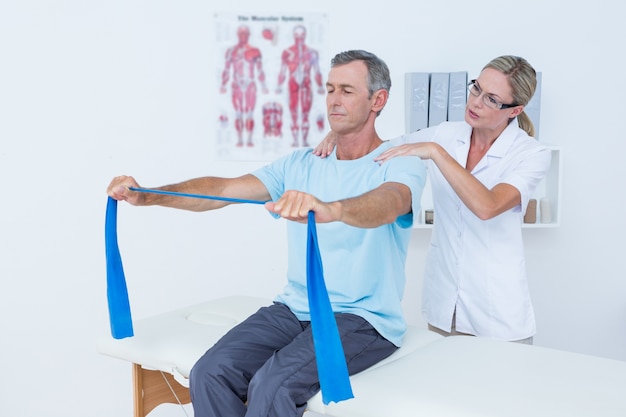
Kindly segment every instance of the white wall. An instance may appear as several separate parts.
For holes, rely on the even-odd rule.
[[[582,2],[529,0],[515,4],[493,0],[416,2],[409,11],[405,0],[343,2],[318,0],[314,8],[282,0],[230,2],[217,11],[208,1],[136,1],[26,0],[0,3],[0,176],[2,183],[0,222],[0,364],[0,416],[131,416],[130,364],[99,355],[95,350],[95,338],[108,334],[103,236],[106,185],[114,174],[133,174],[147,187],[207,174],[240,175],[258,166],[254,163],[217,162],[213,156],[214,108],[213,12],[222,11],[245,12],[329,12],[331,53],[356,48],[371,50],[387,61],[394,75],[391,101],[378,122],[381,136],[392,137],[404,130],[403,73],[410,71],[443,71],[466,70],[475,76],[486,61],[501,54],[524,55],[543,75],[541,139],[563,147],[563,201],[561,228],[525,230],[529,275],[538,321],[537,345],[626,360],[626,257],[623,252],[624,208],[623,118],[626,113],[623,43],[626,33],[618,3],[608,0]],[[260,294],[270,297],[282,287],[284,268],[284,223],[271,219],[262,209],[242,206],[212,213],[190,214],[161,209],[120,206],[120,239],[135,319],[214,297],[232,294]],[[430,231],[415,230],[411,248],[405,305],[409,321],[419,324],[422,266]],[[177,409],[164,408],[159,415],[181,415]]]

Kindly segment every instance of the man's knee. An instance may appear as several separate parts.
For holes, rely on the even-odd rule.
[[[276,372],[266,372],[267,368],[262,368],[252,377],[248,390],[248,415],[255,416],[302,416],[306,407],[306,403],[313,394],[308,392],[302,392],[301,385],[296,375],[286,379],[284,375]]]
[[[217,351],[209,350],[195,363],[190,372],[189,379],[190,390],[193,391],[197,388],[211,383],[217,379],[224,377],[225,379],[232,371],[232,365],[227,356],[221,354]]]

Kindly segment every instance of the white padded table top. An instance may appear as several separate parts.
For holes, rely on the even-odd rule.
[[[351,378],[354,399],[324,406],[319,393],[309,401],[308,410],[315,413],[338,417],[396,417],[417,416],[440,417],[518,417],[580,417],[585,416],[626,417],[626,402],[620,399],[626,392],[626,362],[525,345],[464,336],[446,338],[424,329],[409,327],[403,346],[387,359]],[[100,353],[139,364],[144,368],[172,373],[183,384],[196,360],[226,332],[261,307],[272,303],[270,299],[237,296],[217,299],[134,322],[135,336],[117,340],[108,335],[97,342]]]
[[[317,403],[309,403],[309,409],[321,414],[336,416],[381,417],[421,416],[436,417],[464,416],[496,417],[578,417],[622,417],[626,416],[626,402],[622,399],[626,393],[626,362],[595,357],[539,347],[472,337],[459,336],[441,339],[423,347],[406,358],[375,369],[369,369],[351,379],[355,399],[325,406]]]
[[[188,378],[190,370],[199,358],[230,329],[263,306],[271,305],[271,300],[263,298],[238,296],[216,299],[133,322],[134,337],[114,339],[110,336],[101,338],[96,346],[100,353],[139,364],[148,369],[159,370]]]
[[[97,348],[100,353],[139,364],[148,369],[159,370],[187,378],[194,364],[222,335],[263,306],[271,305],[272,301],[264,298],[238,296],[216,299],[133,322],[134,336],[122,339],[114,339],[110,336],[99,339]],[[380,366],[403,357],[422,346],[443,337],[435,333],[421,329],[409,327],[402,348],[373,367]]]

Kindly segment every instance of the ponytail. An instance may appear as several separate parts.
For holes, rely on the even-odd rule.
[[[523,111],[517,116],[519,127],[526,132],[529,136],[534,137],[535,137],[535,129],[533,124],[529,116]]]

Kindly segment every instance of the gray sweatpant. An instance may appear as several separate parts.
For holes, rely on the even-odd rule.
[[[262,308],[230,331],[201,357],[190,372],[190,391],[195,417],[301,417],[305,410],[307,401],[320,390],[310,322],[300,322],[284,304],[277,303]],[[383,337],[364,319],[352,314],[335,314],[349,372],[351,376],[369,367],[393,353],[398,348]]]

